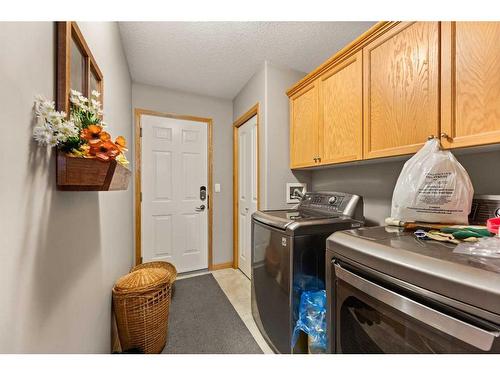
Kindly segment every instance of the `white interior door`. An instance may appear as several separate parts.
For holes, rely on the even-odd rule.
[[[208,268],[208,179],[207,123],[183,120],[147,115],[141,115],[142,135],[142,216],[142,256],[144,262],[159,260],[168,261],[175,265],[179,273]],[[207,195],[203,201],[199,195],[202,185],[206,189]]]
[[[251,216],[257,209],[257,117],[254,116],[238,128],[238,169],[239,173],[238,180],[238,207],[239,211],[238,224],[238,265],[241,270],[247,277],[251,278]]]

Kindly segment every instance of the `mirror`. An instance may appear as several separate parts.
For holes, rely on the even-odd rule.
[[[85,83],[84,76],[85,78],[85,60],[80,50],[76,44],[74,40],[72,40],[71,47],[71,57],[70,80],[71,84],[70,88],[79,91],[85,95],[84,83]]]
[[[101,92],[100,85],[98,79],[95,75],[91,68],[91,70],[89,76],[89,94],[94,90]]]
[[[58,110],[69,113],[69,94],[71,89],[75,89],[88,98],[93,90],[97,90],[101,93],[100,100],[103,104],[103,76],[76,22],[68,22],[56,22],[57,30],[57,106]]]

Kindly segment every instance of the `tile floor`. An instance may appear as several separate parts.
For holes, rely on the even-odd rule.
[[[273,354],[272,350],[265,341],[254,321],[251,312],[251,282],[240,270],[236,270],[232,268],[228,268],[211,272],[220,286],[244,323],[261,349],[266,354]],[[181,275],[177,278],[179,279],[211,273],[207,271],[205,272],[199,272]]]

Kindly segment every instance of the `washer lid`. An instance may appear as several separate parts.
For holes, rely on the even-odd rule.
[[[406,232],[398,228],[384,227],[374,227],[336,232],[327,239],[327,249],[332,252],[335,257],[347,261],[351,260],[360,264],[409,283],[491,312],[500,316],[500,259],[486,258],[453,253],[454,245],[435,241],[421,240],[415,238],[412,232]]]
[[[330,214],[322,214],[314,211],[298,210],[294,209],[292,210],[273,210],[257,211],[252,215],[255,220],[262,222],[268,225],[282,229],[285,229],[294,223],[299,223],[302,225],[318,224],[318,221],[327,220],[326,223],[330,223],[332,219],[338,218],[342,215],[332,213]]]

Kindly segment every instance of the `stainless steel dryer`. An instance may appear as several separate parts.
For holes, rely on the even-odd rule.
[[[393,227],[372,227],[333,233],[327,241],[327,293],[328,297],[327,320],[331,353],[500,353],[500,259],[486,258],[453,253],[455,245],[417,239],[412,233]]]
[[[345,193],[331,192],[309,192],[304,195],[296,209],[286,210],[256,211],[252,217],[252,313],[258,327],[271,348],[278,353],[299,353],[305,350],[303,345],[291,346],[291,335],[297,319],[300,297],[303,291],[325,289],[325,249],[327,237],[335,231],[361,227],[363,223],[363,202],[360,196]]]

